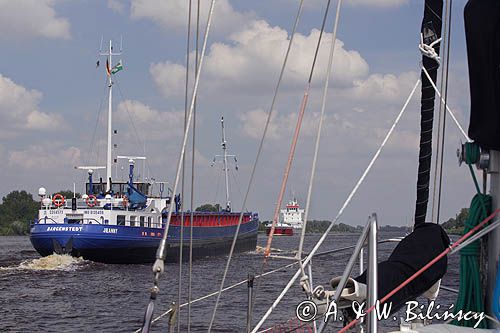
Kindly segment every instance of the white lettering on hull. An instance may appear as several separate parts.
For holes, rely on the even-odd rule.
[[[48,228],[47,226],[47,231],[65,231],[78,232],[83,230],[83,227],[79,226],[49,226]]]

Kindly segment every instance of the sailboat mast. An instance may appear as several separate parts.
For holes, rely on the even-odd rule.
[[[109,91],[108,100],[108,118],[107,141],[107,151],[106,174],[106,190],[108,193],[111,189],[112,162],[112,89],[113,83],[111,74],[108,70],[112,68],[112,58],[113,52],[112,42],[110,39],[109,44],[109,49],[107,61],[106,66],[107,66],[108,82],[108,93]]]
[[[222,135],[222,140],[223,160],[223,167],[225,175],[226,198],[226,208],[229,212],[231,209],[231,203],[229,197],[229,185],[227,159],[227,144],[225,134],[224,119],[225,118],[221,117]]]

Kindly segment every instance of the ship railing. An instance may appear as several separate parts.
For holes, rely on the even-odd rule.
[[[37,219],[30,221],[30,226],[32,226],[38,224],[60,224],[60,222],[58,222],[52,218],[46,216],[40,219]],[[78,221],[71,224],[103,224],[102,222],[95,218],[84,218]],[[67,223],[68,219],[66,218],[65,218],[63,223]]]
[[[360,236],[357,242],[353,253],[350,258],[339,283],[337,286],[332,302],[337,303],[339,301],[342,291],[345,287],[351,274],[355,264],[359,259],[362,263],[362,250],[366,242],[368,247],[367,290],[368,290],[367,305],[369,307],[376,304],[378,297],[377,291],[378,279],[377,254],[378,250],[377,233],[378,225],[377,216],[374,212],[368,219],[367,223]],[[377,318],[375,312],[373,311],[366,314],[366,321],[368,332],[377,333]],[[322,333],[328,322],[322,321],[317,330],[318,333]]]
[[[123,198],[117,198],[105,199],[107,198],[97,199],[97,200],[95,205],[89,205],[86,199],[76,198],[76,209],[102,209],[121,210],[129,210],[124,203]],[[52,203],[47,206],[42,205],[40,209],[47,210],[68,209],[72,209],[72,203],[71,199],[67,199],[62,206],[56,206]]]
[[[35,224],[49,224],[49,223],[47,223],[47,219],[48,220],[52,221],[50,223],[51,224],[56,224],[57,222],[53,219],[47,216],[44,217],[40,219],[36,219],[33,221],[33,225]]]

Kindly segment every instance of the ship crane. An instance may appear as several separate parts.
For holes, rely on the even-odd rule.
[[[224,121],[224,117],[221,117],[222,140],[221,145],[223,153],[222,155],[215,155],[212,162],[211,167],[218,161],[222,162],[225,179],[226,199],[226,211],[231,212],[231,203],[229,193],[229,178],[228,174],[229,170],[228,165],[228,158],[233,158],[235,165],[235,170],[238,170],[237,159],[236,155],[228,154],[227,151],[227,143],[225,133]]]

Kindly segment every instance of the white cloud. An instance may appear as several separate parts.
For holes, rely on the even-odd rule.
[[[181,136],[184,122],[184,111],[159,111],[138,101],[130,100],[125,100],[119,104],[116,114],[116,119],[121,122],[130,124],[131,120],[139,132],[140,133],[148,133],[144,136],[149,140],[162,140],[166,138],[171,138]]]
[[[360,6],[371,7],[382,8],[399,7],[403,5],[408,4],[409,0],[345,0],[344,3],[351,6]],[[311,0],[305,2],[304,5],[311,8],[324,8],[326,2],[322,0]],[[297,0],[292,1],[297,2]]]
[[[179,96],[184,94],[185,76],[185,66],[184,66],[167,61],[150,65],[150,73],[155,83],[159,89],[166,97],[175,96]]]
[[[297,120],[297,113],[280,114],[274,112],[269,125],[267,134],[267,138],[273,140],[288,139],[295,128]],[[260,109],[250,111],[240,113],[239,118],[242,124],[243,135],[255,139],[260,139],[263,133],[268,113]],[[317,127],[319,124],[320,113],[316,112],[312,112],[304,116],[301,127],[301,135],[303,136],[312,137],[316,135]],[[325,120],[323,124],[324,128],[330,126],[333,120],[330,116],[326,116]]]
[[[54,8],[55,0],[0,0],[0,39],[36,38],[37,37],[69,39],[71,37],[69,20],[65,18],[58,17]]]
[[[123,0],[108,0],[107,5],[110,9],[118,13],[123,13],[125,10],[125,4]]]
[[[212,44],[206,56],[202,74],[203,80],[210,83],[203,86],[213,90],[229,90],[247,93],[267,91],[272,87],[273,81],[268,78],[277,75],[282,64],[289,40],[287,31],[277,26],[273,27],[263,20],[258,20],[249,24],[248,28],[233,34],[229,37],[227,42],[219,42]],[[314,28],[309,35],[297,34],[295,39],[284,80],[287,87],[302,88],[307,80],[315,48],[320,32]],[[369,67],[367,63],[357,51],[345,50],[343,41],[337,40],[335,52],[333,85],[338,86],[352,86],[353,81],[366,77]],[[183,94],[185,66],[168,62],[153,64],[151,70],[155,82],[164,95]],[[323,82],[326,73],[328,53],[331,43],[331,34],[325,33],[323,37],[315,71],[315,81]]]
[[[134,19],[149,19],[166,29],[186,30],[187,26],[188,10],[188,0],[171,0],[167,1],[161,0],[132,0],[131,5],[131,17]],[[235,11],[228,0],[217,0],[214,10],[213,28],[216,32],[233,31],[235,27],[240,27],[254,15],[250,13],[242,13]],[[201,1],[200,14],[202,29],[204,31],[206,19],[208,15],[210,1]],[[192,9],[193,17],[196,10],[196,2],[193,1],[194,4]]]
[[[50,169],[55,167],[60,168],[70,169],[80,163],[81,153],[79,148],[73,147],[64,148],[60,146],[55,147],[53,142],[47,142],[44,144],[32,145],[24,150],[13,150],[8,153],[8,164],[13,167],[17,167],[28,170],[31,169]]]
[[[362,6],[381,7],[398,7],[408,3],[408,0],[348,0],[347,3],[354,6]]]
[[[56,128],[59,130],[65,127],[66,125],[61,115],[39,111],[38,106],[43,95],[38,90],[29,90],[17,84],[10,79],[0,74],[0,120],[3,136],[14,136],[18,130],[50,130]]]
[[[373,74],[363,79],[355,80],[352,87],[342,90],[340,94],[347,98],[359,102],[368,101],[371,103],[376,102],[404,102],[417,80],[418,76],[417,72],[406,72],[398,75],[390,74]]]

